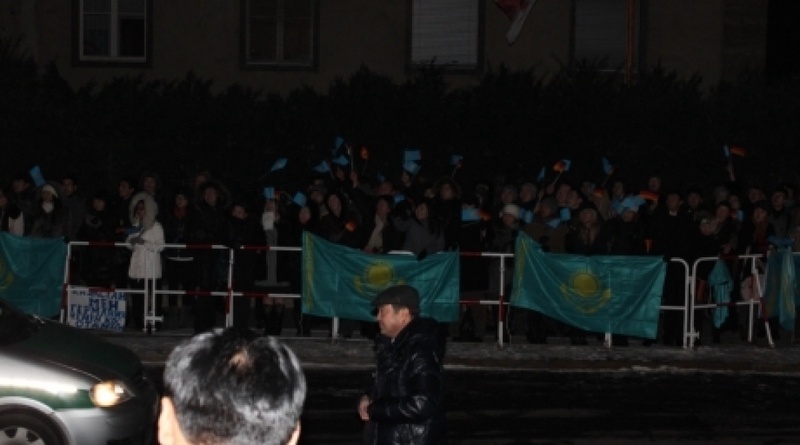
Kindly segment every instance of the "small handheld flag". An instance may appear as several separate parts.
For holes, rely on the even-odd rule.
[[[405,149],[404,152],[404,162],[406,163],[412,161],[420,161],[422,158],[421,151],[418,149]]]
[[[456,166],[460,167],[460,164],[461,166],[463,159],[463,155],[453,154],[450,158],[450,165],[452,166]]]
[[[734,145],[730,147],[730,153],[739,157],[745,157],[746,155],[746,149],[740,146]]]
[[[656,202],[659,200],[659,195],[655,192],[648,190],[643,190],[639,192],[639,196],[647,201]]]
[[[333,152],[336,153],[342,146],[345,142],[345,141],[341,136],[337,136],[335,139]]]
[[[421,168],[421,166],[415,162],[411,161],[406,161],[403,166],[403,169],[407,172],[412,175],[416,175],[419,171]]]
[[[39,187],[43,186],[46,182],[43,176],[39,164],[30,169],[29,174],[31,178],[34,182],[35,186]]]
[[[320,173],[326,173],[330,172],[330,167],[326,161],[322,161],[314,167],[313,168],[314,171]]]
[[[730,157],[730,150],[727,144],[723,146],[723,153],[726,159],[729,159]]]
[[[542,183],[544,181],[545,177],[545,167],[542,167],[537,177],[537,181],[538,183]]]
[[[346,155],[342,154],[332,160],[333,163],[341,166],[345,166],[349,165],[350,161]]]
[[[275,199],[275,188],[273,187],[264,187],[263,192],[264,197],[268,200],[272,200]]]
[[[570,221],[571,219],[571,212],[569,208],[562,208],[561,207],[559,216],[561,221]]]
[[[474,208],[462,208],[461,220],[464,222],[468,222],[479,221],[481,218],[479,214],[478,209]]]
[[[280,158],[275,161],[275,162],[272,167],[271,166],[270,172],[272,172],[283,169],[287,164],[287,158]]]
[[[614,167],[606,157],[602,157],[602,162],[603,170],[606,175],[612,175],[614,171]]]
[[[571,161],[567,159],[564,159],[559,161],[553,166],[553,170],[559,173],[568,172],[571,166]]]
[[[292,202],[296,204],[301,207],[304,207],[306,203],[307,197],[306,199],[306,195],[301,192],[297,191],[293,197]]]

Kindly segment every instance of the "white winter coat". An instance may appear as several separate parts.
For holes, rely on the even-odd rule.
[[[161,252],[164,248],[165,240],[163,228],[159,222],[155,221],[157,213],[157,205],[152,197],[144,192],[138,192],[131,200],[130,209],[131,220],[135,222],[135,208],[138,202],[143,200],[145,204],[145,221],[136,221],[135,223],[141,230],[128,236],[127,243],[137,237],[141,237],[144,243],[132,244],[131,248],[133,252],[131,257],[128,276],[133,279],[156,279],[161,278],[162,274]]]

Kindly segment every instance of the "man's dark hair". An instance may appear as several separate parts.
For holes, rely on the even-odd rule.
[[[299,422],[306,393],[306,381],[297,358],[287,346],[274,337],[259,337],[248,331],[216,329],[196,336],[173,350],[166,364],[164,375],[166,395],[172,399],[177,420],[186,438],[193,443],[211,444],[220,443],[236,445],[283,445],[290,439]]]

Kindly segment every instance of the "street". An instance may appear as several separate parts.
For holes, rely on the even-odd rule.
[[[447,373],[448,395],[448,423],[450,444],[629,444],[648,443],[800,444],[800,376],[792,374],[768,374],[688,371],[662,372],[632,370],[611,372],[586,371],[568,372],[513,371],[450,369]],[[354,444],[360,442],[361,423],[356,414],[356,401],[370,382],[369,369],[313,368],[306,370],[309,390],[303,418],[301,443],[306,445],[319,444]],[[154,367],[150,369],[159,385],[162,368]]]

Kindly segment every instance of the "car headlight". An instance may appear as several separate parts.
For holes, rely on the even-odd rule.
[[[98,383],[92,387],[89,394],[91,399],[94,404],[100,407],[109,407],[117,405],[131,398],[132,396],[130,392],[121,382],[112,380]]]

